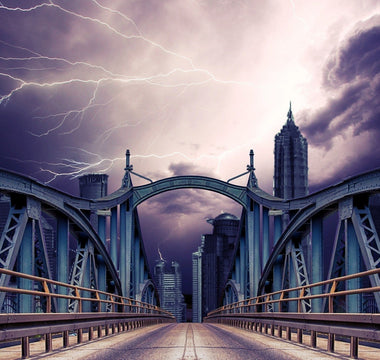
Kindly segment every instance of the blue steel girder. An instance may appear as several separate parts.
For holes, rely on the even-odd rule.
[[[80,209],[91,210],[91,201],[71,196],[65,193],[42,184],[35,180],[9,171],[0,170],[0,192],[11,195],[16,194],[23,195],[29,198],[35,199],[43,205],[50,208],[68,218],[72,224],[75,224],[89,239],[93,244],[95,249],[99,255],[101,255],[112,280],[114,283],[117,294],[122,294],[120,281],[117,272],[105,246],[98,234],[93,228],[87,217],[83,213]]]
[[[333,205],[337,205],[342,199],[346,197],[371,194],[380,192],[380,168],[345,180],[339,183],[300,199],[289,200],[288,202],[284,202],[281,206],[286,205],[289,210],[298,210],[291,219],[288,225],[279,238],[273,249],[270,257],[263,270],[258,290],[258,294],[264,293],[265,284],[274,266],[279,255],[283,253],[287,243],[292,240],[293,235],[311,219],[319,214]],[[267,206],[274,205],[270,200],[263,199],[263,203]],[[250,192],[247,194],[254,199],[256,199],[257,194]],[[304,207],[297,207],[302,205],[303,203]]]
[[[158,294],[157,293],[154,283],[149,279],[148,279],[143,282],[145,283],[140,284],[141,289],[140,290],[139,295],[136,300],[144,302],[154,305],[157,305]]]
[[[138,186],[133,188],[133,198],[134,196],[133,206],[135,207],[149,198],[164,192],[179,189],[186,189],[190,188],[207,190],[219,193],[228,197],[234,200],[244,207],[246,207],[246,198],[247,188],[242,186],[234,185],[220,180],[202,176],[178,176],[157,181],[146,185]]]
[[[380,263],[380,241],[368,205],[361,209],[354,207],[351,219],[354,227],[364,263],[367,269],[378,268]],[[372,287],[380,287],[380,278],[379,274],[369,276]],[[380,309],[380,293],[375,291],[374,295],[379,311]]]
[[[259,204],[268,209],[296,212],[286,228],[276,243],[263,271],[259,286],[259,293],[264,287],[267,278],[278,258],[283,252],[285,246],[291,240],[293,235],[312,218],[330,206],[335,204],[345,197],[371,193],[380,191],[380,170],[376,170],[350,178],[330,187],[305,197],[287,201],[273,197],[258,188],[251,188],[234,185],[215,179],[199,176],[181,176],[160,180],[150,184],[131,188],[122,188],[105,198],[93,200],[87,200],[71,196],[41,184],[34,180],[12,173],[0,170],[0,192],[21,194],[37,199],[43,204],[47,204],[66,216],[87,234],[98,252],[102,256],[119,292],[121,287],[114,264],[109,256],[101,239],[92,227],[87,218],[80,209],[93,211],[113,208],[131,199],[134,208],[139,204],[153,196],[166,191],[189,188],[197,188],[216,192],[224,195],[236,201],[246,209],[247,203],[247,195],[254,203]]]

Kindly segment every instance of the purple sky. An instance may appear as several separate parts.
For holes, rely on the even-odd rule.
[[[317,189],[363,171],[379,167],[380,102],[380,3],[376,0],[265,1],[244,0],[90,1],[13,1],[0,0],[0,119],[2,134],[0,146],[0,167],[26,174],[59,189],[78,195],[77,175],[103,171],[110,175],[110,192],[118,188],[122,181],[126,148],[130,149],[135,171],[156,180],[174,175],[203,174],[226,180],[245,171],[249,150],[254,148],[256,173],[260,187],[271,193],[273,170],[273,138],[285,122],[290,99],[297,124],[309,143],[309,180],[311,189]],[[240,216],[240,207],[222,196],[198,190],[168,192],[151,199],[138,208],[148,255],[153,261],[159,245],[164,258],[178,260],[184,269],[187,292],[190,288],[191,253],[198,246],[201,234],[213,230],[204,218],[217,216],[223,210]],[[134,177],[135,185],[145,183]],[[246,184],[245,178],[234,183]]]

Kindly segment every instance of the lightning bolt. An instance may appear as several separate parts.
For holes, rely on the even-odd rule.
[[[294,16],[297,20],[301,22],[304,26],[306,28],[308,24],[307,25],[307,21],[299,16],[298,15],[296,9],[295,3],[294,0],[289,0],[291,4],[293,10]]]
[[[67,158],[62,159],[61,161],[56,163],[50,162],[40,162],[33,160],[21,160],[24,162],[34,163],[40,165],[40,171],[47,173],[52,177],[44,184],[48,184],[57,179],[58,177],[67,176],[73,179],[85,174],[95,172],[106,173],[110,171],[116,163],[123,162],[125,161],[125,157],[106,158],[98,154],[82,148],[72,148],[78,153],[82,153],[96,159],[93,161],[84,161]],[[194,163],[203,159],[213,159],[217,160],[216,171],[219,175],[222,162],[226,156],[231,154],[243,148],[247,148],[248,143],[245,143],[224,151],[218,155],[212,154],[202,154],[198,156],[190,156],[182,152],[177,151],[161,155],[152,153],[153,154],[141,154],[131,155],[131,159],[145,159],[152,158],[160,160],[175,157],[180,157],[190,162]]]
[[[52,81],[48,82],[29,81],[8,73],[1,72],[0,75],[19,84],[6,94],[0,96],[0,102],[5,104],[17,93],[28,87],[48,87],[61,86],[78,83],[84,86],[94,86],[87,102],[79,109],[71,109],[64,112],[34,117],[40,119],[49,119],[60,118],[58,122],[47,130],[39,133],[31,131],[32,135],[40,137],[45,136],[63,127],[67,119],[71,118],[77,124],[70,130],[61,132],[60,135],[68,135],[79,129],[85,117],[87,111],[96,107],[103,107],[113,101],[99,103],[96,96],[100,87],[109,83],[119,83],[126,85],[140,83],[145,83],[155,86],[170,88],[198,86],[213,82],[226,85],[235,84],[253,86],[248,82],[241,82],[219,79],[207,69],[195,68],[192,59],[168,49],[144,36],[133,20],[117,10],[104,6],[96,0],[91,0],[98,8],[112,14],[117,14],[125,21],[133,25],[137,34],[128,35],[121,32],[107,22],[69,10],[51,0],[51,1],[25,8],[17,7],[0,6],[0,9],[12,12],[27,12],[38,11],[45,7],[54,8],[85,21],[93,22],[105,28],[112,33],[126,40],[139,39],[169,55],[185,61],[191,68],[175,68],[165,73],[160,73],[142,77],[126,75],[114,72],[102,66],[83,61],[73,61],[59,57],[51,57],[21,46],[11,44],[1,39],[1,43],[13,48],[25,51],[32,56],[20,57],[0,57],[0,60],[28,63],[35,61],[44,61],[68,66],[75,68],[82,66],[95,71],[100,71],[99,75],[90,79],[80,78],[72,78],[65,80]],[[190,76],[196,74],[203,78],[195,81],[176,81],[176,76],[180,74]],[[108,130],[104,135],[107,136],[121,127],[130,126],[136,126],[136,124],[123,124]],[[33,71],[43,71],[51,68],[34,69],[23,65],[20,69],[27,69]]]
[[[162,262],[166,262],[164,258],[163,258],[160,250],[158,246],[158,252],[160,259]]]
[[[70,135],[80,128],[83,121],[92,121],[87,115],[90,110],[97,111],[111,104],[120,95],[118,94],[100,102],[98,94],[101,88],[112,84],[118,84],[125,86],[142,83],[157,87],[168,88],[181,88],[176,96],[181,96],[189,87],[200,86],[213,82],[223,85],[234,85],[253,86],[253,83],[220,79],[207,69],[196,67],[192,59],[167,48],[160,44],[144,36],[133,19],[119,11],[103,5],[97,0],[88,0],[96,7],[106,13],[118,16],[127,24],[132,25],[134,33],[130,34],[120,31],[108,21],[85,15],[73,10],[68,9],[51,0],[34,6],[24,7],[11,7],[0,4],[0,11],[29,13],[40,11],[44,8],[53,8],[85,22],[94,23],[114,35],[127,41],[137,39],[156,49],[183,62],[184,66],[172,68],[165,72],[160,72],[144,76],[131,75],[115,72],[104,66],[87,61],[76,61],[66,58],[55,56],[49,56],[39,51],[5,41],[0,39],[0,43],[9,48],[24,54],[20,56],[1,56],[0,61],[5,63],[20,64],[13,67],[7,67],[7,71],[1,71],[0,76],[9,81],[14,82],[12,88],[7,92],[0,95],[0,104],[6,105],[16,93],[20,92],[27,88],[45,88],[62,87],[76,84],[90,90],[83,104],[78,107],[51,114],[35,116],[32,118],[49,121],[48,129],[40,132],[32,131],[28,132],[35,137],[44,137],[56,132],[60,135]],[[74,178],[88,172],[108,172],[117,162],[125,160],[119,157],[112,158],[104,157],[83,149],[76,149],[80,152],[77,156],[84,155],[95,160],[87,161],[65,158],[56,163],[25,160],[40,165],[40,171],[49,174],[51,178],[45,183],[50,183],[59,177],[64,176]],[[138,155],[132,155],[132,158],[152,158],[163,159],[171,157],[180,157],[189,161],[195,161],[206,158],[217,158],[217,173],[219,171],[223,157],[237,149],[231,149],[218,155],[204,154],[194,158],[183,153],[176,152],[160,155],[156,154]],[[144,120],[131,122],[127,121],[108,128],[100,137],[103,142],[107,141],[112,133],[124,127],[139,126]],[[51,69],[65,70],[65,69],[79,70],[79,76],[60,79],[56,78],[58,72],[51,73]],[[38,81],[39,75],[33,80],[35,71],[47,71],[50,78],[44,81]],[[9,70],[29,70],[27,76],[15,75]],[[48,66],[36,68],[33,64],[42,62]],[[63,129],[68,120],[75,125]],[[236,148],[245,147],[245,143]],[[54,125],[49,124],[54,120]]]

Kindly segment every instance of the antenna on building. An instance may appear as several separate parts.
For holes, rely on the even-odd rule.
[[[291,102],[290,100],[289,112],[288,110],[287,116],[287,120],[288,124],[290,122],[294,122],[294,118],[292,113]]]

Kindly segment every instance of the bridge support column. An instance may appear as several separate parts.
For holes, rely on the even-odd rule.
[[[261,267],[260,244],[260,234],[261,230],[260,225],[260,208],[259,204],[255,203],[254,204],[254,246],[253,250],[254,254],[254,261],[253,265],[254,273],[253,294],[251,291],[251,297],[257,295],[258,286],[261,275]]]
[[[271,245],[269,241],[269,211],[267,208],[263,207],[262,214],[262,220],[263,222],[262,227],[263,225],[262,232],[262,247],[263,251],[262,258],[262,265],[265,266],[265,265],[268,260],[271,249]]]
[[[248,283],[248,292],[247,297],[254,297],[254,204],[253,200],[248,198],[249,203],[246,210],[245,229],[246,246],[247,256],[247,266],[245,271],[248,271],[248,275],[247,279]]]
[[[113,207],[111,210],[110,232],[110,255],[116,269],[118,269],[118,265],[117,260],[118,256],[117,255],[117,227],[118,223],[117,214],[117,207]]]
[[[247,250],[246,241],[245,237],[241,237],[240,242],[240,257],[237,258],[236,269],[236,282],[240,284],[240,291],[243,295],[245,299],[247,293],[247,275],[246,277],[247,269]]]
[[[98,268],[98,286],[99,290],[103,291],[107,291],[106,269],[105,263],[103,257],[99,254],[97,258]],[[104,245],[106,245],[106,216],[100,215],[98,215],[98,233]],[[106,303],[101,303],[101,311],[105,311],[106,307]]]
[[[19,251],[19,272],[31,275],[35,274],[34,273],[34,263],[35,265],[34,256],[35,253],[34,248],[34,220],[29,219],[26,225],[23,236],[21,244]],[[19,295],[19,311],[23,313],[34,313],[33,305],[34,301],[32,296],[28,295]],[[20,278],[18,280],[20,289],[33,290],[33,281],[26,279]]]
[[[311,258],[311,282],[314,283],[321,282],[323,279],[323,270],[324,266],[323,261],[323,222],[321,217],[313,217],[311,220],[311,247],[312,251]],[[311,312],[322,312],[323,299],[313,299]],[[312,287],[312,294],[319,294],[323,292],[323,287]]]
[[[295,247],[293,243],[294,239],[292,239],[292,241],[287,244],[286,247],[287,267],[286,271],[287,271],[288,280],[289,284],[288,283],[289,288],[294,288],[298,286],[297,281],[297,274],[295,273],[299,270],[294,266],[294,260],[293,251],[294,247]],[[297,302],[295,301],[290,301],[292,302],[288,302],[288,311],[293,312],[297,312]],[[291,297],[297,297],[298,293],[297,291],[293,291],[288,293],[290,298]]]
[[[67,217],[58,216],[57,221],[57,281],[65,283],[69,283],[69,223]],[[68,303],[67,299],[58,298],[57,301],[58,312],[68,312]],[[67,295],[67,288],[58,287],[57,293]]]
[[[282,217],[281,215],[277,215],[275,216],[274,217],[274,242],[273,246],[276,244],[280,237],[282,233]]]
[[[252,297],[256,296],[259,281],[261,272],[260,249],[260,206],[255,202],[252,199],[248,198],[249,205],[246,211],[246,224],[245,235],[247,240],[248,260],[248,264],[247,268],[249,273],[248,283],[249,283],[248,297]]]
[[[345,242],[346,254],[346,260],[345,264],[346,268],[346,275],[348,275],[360,272],[360,250],[358,242],[354,228],[352,222],[348,220],[345,220],[346,234]],[[354,312],[361,312],[361,294],[356,294],[347,296],[346,297],[346,311],[351,313]],[[346,288],[347,290],[360,288],[360,278],[347,281]]]
[[[133,289],[133,293],[134,299],[141,289],[139,289],[140,283],[141,272],[140,261],[140,240],[137,236],[134,239],[134,246],[133,250],[134,254],[133,279],[134,286]]]
[[[281,289],[282,283],[282,274],[283,260],[283,256],[279,255],[273,267],[273,278],[272,291],[277,291]],[[275,245],[279,239],[282,233],[282,216],[280,215],[275,215],[274,218],[274,235],[273,246],[276,246]],[[274,310],[276,311],[280,311],[279,303],[275,303],[277,304],[274,304]],[[281,296],[276,294],[275,299],[277,299]]]
[[[283,256],[279,255],[273,267],[273,277],[272,292],[276,291],[281,290],[282,286],[282,274],[283,260]],[[281,303],[275,303],[274,306],[274,311],[281,311]],[[274,299],[278,299],[280,298],[280,294],[276,294],[278,295],[274,295]]]
[[[133,208],[131,198],[124,203],[120,205],[120,278],[123,295],[129,298],[131,290],[131,272],[132,242],[134,238],[134,229]]]

